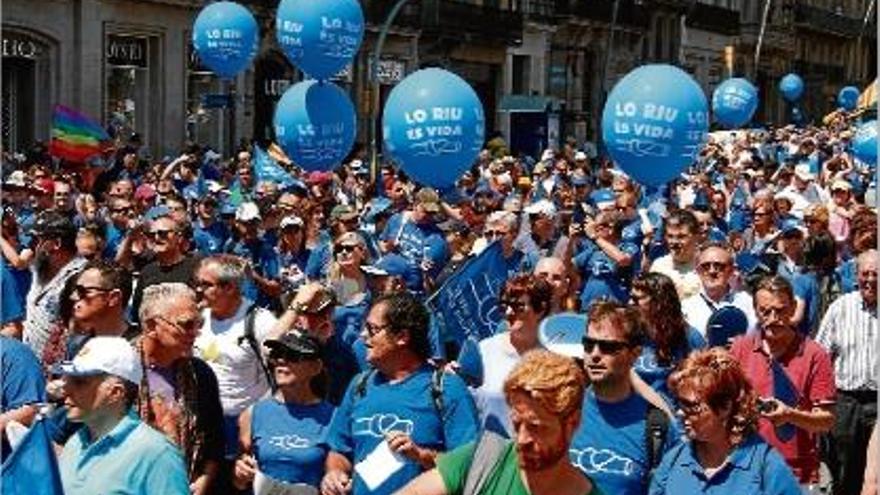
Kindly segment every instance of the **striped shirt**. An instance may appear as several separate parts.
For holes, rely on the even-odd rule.
[[[871,307],[865,303],[860,292],[856,291],[841,296],[830,305],[821,323],[815,340],[828,350],[833,362],[837,390],[852,391],[877,391],[877,366],[878,323],[876,307]]]
[[[44,284],[40,284],[35,273],[34,280],[26,299],[26,318],[23,324],[23,342],[29,346],[37,356],[42,356],[44,348],[49,339],[53,325],[60,318],[61,294],[67,282],[71,277],[76,276],[86,263],[86,259],[77,257],[68,262],[51,280]]]

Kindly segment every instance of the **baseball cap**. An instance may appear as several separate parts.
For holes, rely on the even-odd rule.
[[[332,179],[332,172],[312,171],[307,177],[306,182],[311,185],[324,184],[329,183]]]
[[[746,314],[740,309],[734,306],[723,306],[714,311],[707,322],[706,330],[708,343],[710,347],[721,346],[725,346],[729,344],[730,340],[737,336],[745,334],[748,329],[748,320]]]
[[[838,179],[833,182],[830,189],[832,191],[843,190],[848,191],[852,190],[852,185],[848,182],[842,179]]]
[[[523,209],[524,213],[531,215],[534,214],[539,214],[548,217],[554,217],[556,214],[556,207],[550,200],[542,199],[527,206]]]
[[[116,376],[135,384],[139,384],[143,376],[143,371],[141,361],[130,343],[122,337],[98,336],[90,338],[72,360],[59,363],[54,367],[54,372],[62,375],[73,376],[92,376],[102,374],[108,374]]]
[[[783,237],[789,236],[793,234],[797,234],[802,235],[806,233],[806,231],[802,223],[796,219],[791,218],[782,222],[780,230]]]
[[[303,220],[299,217],[294,215],[288,215],[283,218],[280,223],[280,227],[282,230],[288,227],[297,227],[301,228],[304,224]]]
[[[16,170],[11,172],[7,178],[4,182],[4,186],[10,188],[24,188],[27,186],[26,181],[26,173],[22,170]]]
[[[309,359],[319,359],[322,353],[320,345],[316,339],[297,331],[291,331],[283,335],[277,339],[267,339],[263,344],[271,351],[279,351],[302,358]]]
[[[574,160],[577,161],[586,161],[587,159],[587,154],[582,151],[577,151],[574,156]]]
[[[54,194],[54,180],[47,178],[42,179],[38,179],[33,183],[32,188],[33,189],[40,192],[44,194]]]
[[[168,207],[163,205],[153,206],[144,214],[144,218],[148,221],[153,221],[163,217],[166,217],[170,215],[171,211]]]
[[[76,228],[71,218],[59,212],[53,211],[44,211],[38,214],[31,228],[31,234],[40,237],[74,237],[76,234]]]
[[[533,174],[540,174],[544,173],[547,169],[547,167],[544,162],[539,162],[534,166],[533,170]]]
[[[404,277],[410,269],[410,265],[406,258],[396,253],[389,253],[370,265],[362,265],[361,270],[368,275],[379,276],[399,276]]]
[[[256,220],[262,220],[258,206],[252,202],[243,202],[237,207],[235,214],[235,220],[242,222],[250,222]]]
[[[416,204],[420,204],[426,211],[436,213],[440,211],[441,207],[439,195],[433,188],[426,187],[421,189],[416,193],[415,198]]]
[[[805,164],[800,164],[795,167],[794,172],[795,176],[804,181],[810,181],[815,179],[815,175],[811,172],[809,164],[803,163]]]
[[[358,216],[354,209],[349,206],[345,205],[337,205],[332,208],[330,215],[330,220],[334,222],[337,221],[344,221],[354,219]]]
[[[135,190],[134,197],[137,200],[149,200],[155,198],[157,194],[155,188],[148,184],[142,184]]]
[[[385,197],[375,197],[372,201],[364,218],[368,221],[372,221],[379,215],[387,211],[391,208],[392,204],[391,200]]]

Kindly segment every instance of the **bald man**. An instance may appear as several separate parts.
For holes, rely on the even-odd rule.
[[[549,314],[555,314],[566,310],[565,305],[569,295],[572,278],[564,262],[559,257],[544,257],[537,262],[534,273],[537,277],[545,279],[553,288],[553,294]]]

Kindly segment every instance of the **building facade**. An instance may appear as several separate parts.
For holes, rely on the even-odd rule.
[[[350,93],[359,114],[359,143],[381,142],[381,125],[373,126],[390,91],[407,74],[427,66],[442,66],[462,76],[473,86],[484,105],[489,137],[495,131],[531,155],[541,147],[558,145],[564,138],[599,141],[602,104],[615,81],[637,66],[647,63],[674,63],[691,72],[709,96],[716,85],[731,75],[750,78],[761,91],[757,122],[786,123],[791,111],[775,89],[781,75],[798,72],[808,85],[800,107],[813,120],[832,109],[837,92],[843,85],[865,86],[877,76],[876,14],[867,15],[865,0],[665,0],[409,0],[390,27],[375,70],[378,90],[373,87],[369,66],[381,28],[397,0],[362,0],[366,22],[365,40],[353,64],[334,79]],[[227,153],[242,138],[271,139],[273,107],[286,89],[304,76],[288,62],[275,41],[273,16],[279,0],[243,0],[259,20],[262,44],[253,64],[232,81],[221,81],[199,63],[190,42],[192,22],[206,0],[41,0],[37,9],[31,0],[7,0],[2,3],[2,148],[15,151],[49,137],[53,104],[70,105],[104,124],[121,139],[136,131],[156,158],[172,153],[187,140],[210,144]],[[761,23],[767,6],[767,26],[758,60],[756,54]]]

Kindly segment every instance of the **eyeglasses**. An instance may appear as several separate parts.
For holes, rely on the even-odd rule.
[[[698,267],[701,271],[705,271],[707,272],[712,271],[716,271],[721,272],[726,270],[730,267],[730,263],[722,262],[707,261],[699,264]]]
[[[160,320],[172,326],[181,333],[186,334],[190,334],[197,333],[201,328],[204,323],[202,317],[196,317],[188,320],[176,321],[161,316],[157,316],[156,319]]]
[[[373,337],[382,332],[392,327],[388,324],[379,326],[372,325],[370,322],[364,322],[364,327],[369,337]]]
[[[788,311],[788,307],[779,307],[775,308],[771,307],[765,307],[763,308],[757,308],[756,312],[762,319],[766,319],[772,316],[779,318],[783,318]]]
[[[132,207],[119,207],[117,208],[112,208],[111,207],[110,212],[114,214],[125,213],[130,213],[134,211]]]
[[[508,309],[512,310],[515,313],[520,313],[525,311],[529,303],[519,300],[503,300],[498,303],[500,307],[504,312]]]
[[[115,289],[110,289],[102,287],[75,285],[72,290],[70,297],[73,300],[87,300],[101,294],[104,294],[110,292]]]
[[[594,348],[598,347],[600,353],[610,355],[617,354],[623,350],[631,347],[630,343],[621,341],[605,340],[596,339],[585,336],[582,340],[583,347],[586,353],[591,353]]]
[[[700,414],[705,411],[707,407],[705,403],[698,401],[690,401],[680,397],[678,399],[678,409],[686,416],[695,416]]]
[[[337,245],[334,249],[334,253],[337,254],[354,252],[359,246],[357,245]]]
[[[497,239],[506,236],[508,232],[497,230],[485,230],[483,234],[486,239],[491,240]]]
[[[168,240],[168,238],[176,231],[169,229],[167,230],[157,230],[149,231],[145,234],[149,239],[156,240]]]
[[[213,282],[202,280],[195,280],[196,291],[203,291],[206,289],[217,287],[221,285],[219,282]]]

